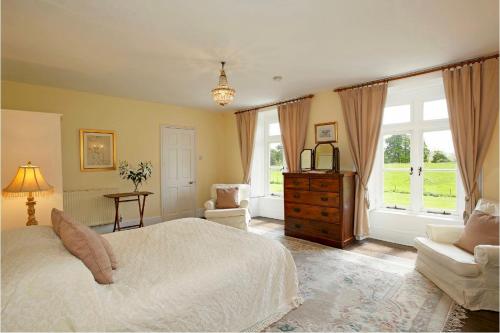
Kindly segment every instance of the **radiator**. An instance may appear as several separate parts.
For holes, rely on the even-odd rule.
[[[115,215],[114,201],[111,199],[103,197],[104,194],[114,193],[119,191],[115,188],[104,188],[100,189],[96,189],[76,190],[64,191],[63,198],[63,203],[64,211],[73,217],[79,222],[88,226],[93,226],[112,223],[114,222],[114,213]]]

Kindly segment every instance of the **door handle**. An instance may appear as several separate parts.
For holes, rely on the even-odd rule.
[[[418,169],[418,176],[421,176],[422,172],[422,168],[421,165]]]
[[[413,175],[413,171],[414,169],[411,165],[410,169],[410,173],[408,174]]]

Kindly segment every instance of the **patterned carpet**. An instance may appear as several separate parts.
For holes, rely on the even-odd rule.
[[[283,236],[272,232],[258,232],[265,236],[279,240],[292,252],[298,269],[300,288],[304,302],[300,307],[292,311],[280,320],[266,329],[266,331],[387,331],[431,331],[454,330],[459,328],[464,315],[463,310],[431,282],[414,270],[413,266],[396,263],[351,252],[344,251],[297,239]]]

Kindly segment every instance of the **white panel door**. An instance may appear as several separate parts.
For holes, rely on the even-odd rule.
[[[167,220],[184,217],[191,217],[196,216],[196,198],[195,177],[196,173],[195,130],[169,127],[161,127],[161,162],[162,176],[161,174],[162,217]]]

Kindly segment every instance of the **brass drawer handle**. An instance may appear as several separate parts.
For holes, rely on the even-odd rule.
[[[299,185],[301,183],[298,181],[293,181],[294,186],[295,185]]]
[[[301,224],[296,223],[294,224],[295,228],[300,229],[301,228]]]
[[[302,210],[300,208],[293,208],[293,211],[298,213]]]
[[[328,230],[326,229],[321,229],[321,233],[326,234],[328,234]]]
[[[328,217],[329,213],[328,215],[328,212],[323,212],[325,211],[321,212],[321,215],[325,217]]]
[[[296,193],[292,196],[295,198],[300,198],[300,194]]]
[[[328,201],[328,197],[321,197],[321,201]]]
[[[326,187],[329,185],[325,183],[321,183],[320,186],[321,187]]]

